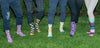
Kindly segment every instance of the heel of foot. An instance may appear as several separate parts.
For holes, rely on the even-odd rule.
[[[35,30],[39,33],[42,31],[39,30]]]
[[[52,38],[52,36],[48,36],[48,38]]]
[[[60,32],[63,33],[65,33],[65,31]]]
[[[35,33],[30,33],[31,36],[35,35],[33,34]]]
[[[52,38],[52,32],[48,32],[48,38]]]

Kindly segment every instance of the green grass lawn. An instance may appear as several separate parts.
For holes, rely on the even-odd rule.
[[[29,33],[30,29],[28,28],[30,28],[27,22],[27,18],[25,17],[23,17],[23,19],[22,32],[26,34],[26,35],[25,37],[21,37],[16,34],[16,24],[15,20],[16,21],[14,17],[11,17],[10,23],[11,27],[11,33],[10,31],[11,35],[12,39],[13,39],[13,43],[8,43],[7,40],[5,32],[3,30],[3,25],[2,18],[0,18],[0,48],[100,48],[100,15],[97,15],[95,21],[96,21],[95,23],[95,27],[96,31],[95,36],[91,37],[90,38],[89,34],[86,33],[89,29],[90,28],[88,20],[88,17],[84,16],[83,18],[83,16],[79,18],[79,22],[77,26],[77,29],[75,33],[75,36],[71,37],[69,36],[70,32],[70,26],[71,28],[70,21],[70,17],[66,17],[65,23],[64,26],[65,33],[60,33],[59,30],[59,17],[57,16],[56,15],[55,20],[53,26],[53,36],[52,38],[48,38],[47,36],[48,32],[47,33],[48,29],[48,21],[47,23],[48,19],[46,15],[42,20],[39,25],[40,25],[41,32],[39,33],[38,34],[35,30],[35,34],[34,36],[30,36]]]

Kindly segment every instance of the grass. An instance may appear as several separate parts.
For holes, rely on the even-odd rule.
[[[26,37],[21,37],[16,34],[16,24],[14,16],[13,18],[12,16],[10,21],[11,29],[11,33],[10,31],[13,41],[13,43],[8,43],[7,41],[5,32],[3,30],[3,24],[2,20],[3,21],[1,17],[0,20],[0,33],[1,31],[0,36],[0,48],[99,48],[100,46],[100,29],[99,31],[100,23],[100,15],[98,15],[94,18],[96,18],[95,27],[96,31],[95,36],[91,37],[90,38],[89,34],[85,33],[89,30],[90,27],[89,26],[88,19],[85,15],[83,18],[83,16],[79,18],[79,22],[77,26],[77,31],[75,32],[75,36],[71,37],[69,36],[71,24],[70,26],[70,17],[66,17],[65,23],[64,26],[65,33],[60,33],[59,30],[59,17],[57,16],[56,15],[55,20],[53,26],[53,37],[51,38],[47,38],[47,33],[48,33],[47,31],[48,27],[47,16],[44,17],[41,21],[39,25],[40,25],[40,28],[42,32],[41,33],[37,33],[35,30],[35,34],[34,36],[30,36],[29,33],[30,30],[28,29],[30,28],[27,22],[27,18],[25,17],[23,17],[23,19],[22,32],[26,34]]]

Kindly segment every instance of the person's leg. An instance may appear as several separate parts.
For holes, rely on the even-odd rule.
[[[12,9],[13,9],[16,16],[16,20],[17,28],[17,34],[21,36],[25,36],[21,31],[22,20],[22,16],[23,16],[21,7],[20,0],[16,0],[18,1],[14,1],[10,3]]]
[[[78,20],[80,12],[83,2],[83,0],[76,0],[77,12],[76,21],[75,19],[75,24],[79,23],[78,22]]]
[[[36,20],[35,27],[37,32],[41,32],[39,28],[39,23],[42,18],[44,14],[44,1],[42,0],[35,0],[37,6],[37,10],[38,12],[36,17],[37,19]]]
[[[75,23],[75,31],[76,29],[79,17],[80,12],[83,2],[83,0],[76,0],[76,4],[77,8],[76,6],[77,10],[77,13]]]
[[[30,35],[34,35],[34,18],[33,11],[34,13],[33,6],[33,0],[24,0],[26,6],[27,12],[27,16],[28,22],[31,28]]]
[[[69,6],[71,10],[71,30],[70,35],[73,36],[75,31],[76,31],[76,28],[75,23],[78,11],[77,8],[76,4],[76,0],[70,0],[69,1],[68,0]]]
[[[58,0],[49,0],[49,7],[48,20],[48,37],[51,38],[52,36],[52,26],[54,19],[54,17],[55,15],[58,2]]]
[[[61,33],[62,33],[66,32],[63,30],[64,21],[65,21],[66,12],[67,4],[67,0],[59,0],[59,4],[60,12],[60,25],[59,29]]]
[[[36,0],[37,12],[38,12],[36,18],[40,20],[41,20],[44,14],[44,0]]]
[[[91,34],[89,35],[92,36],[93,36],[95,32],[94,23],[95,22],[94,15],[93,13],[98,1],[98,0],[93,1],[95,0],[87,1],[85,0],[85,3],[87,7],[88,5],[87,10],[87,12],[89,17],[90,27],[91,27],[90,31],[86,32]],[[89,3],[88,4],[88,2],[89,2]]]
[[[8,1],[4,0],[2,0],[1,3],[1,8],[2,12],[3,20],[4,31],[6,32],[7,38],[9,43],[12,43],[13,41],[10,35],[10,16],[9,5]]]
[[[0,7],[1,5],[1,0],[0,1]]]

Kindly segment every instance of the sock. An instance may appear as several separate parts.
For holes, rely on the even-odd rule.
[[[75,22],[75,32],[76,30],[77,22],[76,24]]]
[[[9,43],[12,43],[13,41],[11,37],[9,32],[11,32],[9,30],[5,30],[7,37]]]
[[[21,25],[17,25],[17,32],[21,32]]]
[[[40,21],[39,19],[36,19],[35,27],[37,32],[41,32],[39,28],[39,25],[38,25]]]
[[[26,35],[21,32],[21,25],[17,25],[17,34],[21,36],[25,36]]]
[[[52,37],[52,24],[48,24],[48,37]]]
[[[63,28],[64,22],[60,22],[60,29],[59,27],[60,32],[64,32]]]
[[[30,35],[34,35],[34,23],[33,22],[29,24],[31,28]]]
[[[95,22],[91,23],[90,21],[90,27],[91,27],[90,31],[93,32],[95,32],[94,23]]]
[[[70,35],[73,36],[75,31],[76,31],[76,23],[75,22],[71,22],[71,30]]]

